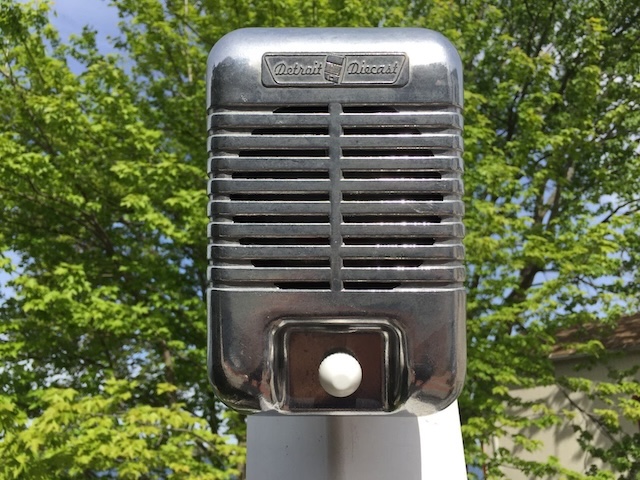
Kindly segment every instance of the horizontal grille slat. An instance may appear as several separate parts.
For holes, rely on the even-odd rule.
[[[372,136],[377,135],[390,136],[421,135],[423,130],[414,126],[404,126],[382,125],[377,126],[343,126],[342,133],[345,137],[350,136]],[[442,129],[439,128],[435,131],[442,133]]]
[[[381,147],[371,148],[356,147],[354,148],[346,148],[342,149],[343,158],[356,157],[369,157],[373,158],[380,157],[386,159],[394,157],[417,158],[428,156],[434,156],[450,152],[447,150],[439,149],[437,150],[433,149],[402,147],[404,148],[385,148]]]
[[[240,179],[228,179],[217,179],[210,181],[209,192],[220,194],[249,192],[258,193],[273,193],[286,192],[290,193],[297,192],[318,192],[329,191],[331,183],[327,180],[307,180],[305,179],[292,181],[280,180],[262,180]]]
[[[228,238],[257,237],[314,237],[327,236],[330,230],[329,224],[308,224],[291,222],[286,224],[274,224],[264,223],[242,224],[213,222],[209,228],[209,238],[213,238],[217,237]]]
[[[229,193],[228,196],[229,200],[234,201],[252,202],[257,205],[260,202],[267,202],[274,204],[273,202],[304,201],[309,202],[322,202],[327,201],[331,198],[329,192],[284,192],[272,193],[250,192],[248,193]]]
[[[283,259],[287,258],[314,259],[329,258],[331,251],[330,246],[272,246],[268,248],[260,246],[234,246],[215,244],[211,244],[209,252],[211,258],[226,259]]]
[[[315,113],[329,113],[329,106],[326,104],[319,104],[317,105],[300,105],[280,106],[274,107],[273,113],[294,113],[298,114]]]
[[[445,283],[455,283],[464,281],[465,271],[463,266],[455,266],[451,267],[447,266],[429,265],[428,267],[408,268],[399,269],[395,268],[384,269],[383,276],[380,271],[381,267],[367,268],[343,268],[343,281],[380,281],[381,277],[386,281],[415,281]]]
[[[377,171],[395,169],[408,171],[413,169],[421,171],[462,172],[462,161],[460,157],[440,156],[419,156],[405,157],[394,155],[379,157],[361,157],[353,156],[343,158],[341,163],[344,170],[358,170],[367,169],[371,171]]]
[[[434,148],[457,150],[462,150],[462,141],[460,135],[448,134],[427,134],[421,135],[394,136],[391,140],[390,136],[380,135],[360,135],[346,136],[342,137],[341,142],[343,149],[363,148],[364,149],[388,149],[392,146],[397,149],[408,148],[419,148],[423,149]]]
[[[397,113],[379,113],[375,114],[367,113],[355,114],[343,113],[340,120],[343,126],[365,126],[378,127],[381,125],[416,127],[442,127],[456,129],[462,129],[462,115],[450,112],[433,112],[417,114],[395,112]]]
[[[374,237],[358,236],[345,236],[343,239],[343,245],[347,248],[352,245],[359,246],[402,246],[402,248],[410,248],[417,245],[434,245],[437,239],[423,236],[394,236],[378,236]]]
[[[330,245],[330,236],[321,237],[304,236],[302,237],[243,237],[239,239],[239,244],[244,245],[278,246],[295,245]]]
[[[369,202],[392,201],[420,202],[421,201],[434,201],[438,202],[444,200],[444,195],[440,193],[408,192],[380,191],[375,192],[343,192],[342,197],[345,202]]]
[[[251,260],[251,264],[255,267],[260,268],[310,268],[323,267],[330,268],[331,264],[330,258],[314,258],[304,258],[300,259],[296,258],[279,258],[257,259],[255,258]]]
[[[233,201],[213,201],[211,204],[211,213],[219,215],[261,214],[265,214],[272,213],[277,207],[271,202],[267,202],[263,201],[259,202]],[[280,214],[294,215],[295,214],[315,214],[319,213],[330,214],[330,204],[327,202],[278,202],[277,209]]]
[[[409,223],[432,224],[441,222],[441,217],[436,216],[420,214],[400,215],[396,213],[383,215],[376,214],[373,212],[369,214],[347,215],[343,216],[343,224],[382,223]]]
[[[276,114],[268,112],[264,112],[256,113],[252,112],[232,113],[222,113],[220,112],[209,115],[209,126],[214,125],[218,128],[225,129],[233,129],[257,127],[276,127],[283,126],[287,127],[292,125],[297,126],[329,126],[329,116],[327,113],[299,114],[290,114],[284,113]]]
[[[300,180],[321,179],[329,179],[329,173],[326,171],[317,171],[303,170],[299,171],[261,170],[253,171],[236,171],[231,174],[231,179],[272,180],[292,180],[296,181]]]
[[[233,223],[244,224],[258,223],[275,224],[281,223],[286,224],[294,220],[299,223],[329,223],[330,219],[329,215],[309,214],[305,215],[297,214],[286,215],[273,213],[274,214],[264,214],[260,215],[254,214],[232,216]]]
[[[377,258],[394,259],[437,259],[460,260],[464,257],[464,248],[460,245],[446,245],[414,246],[404,245],[400,246],[396,245],[377,245],[372,248],[369,246],[342,246],[340,255],[344,258],[369,258],[373,257]]]
[[[412,104],[408,103],[396,104],[352,104],[346,103],[342,105],[342,112],[351,114],[355,113],[360,114],[397,113],[410,113],[417,116],[427,114],[433,112],[460,112],[459,108],[453,105],[423,104]]]
[[[401,215],[410,213],[443,216],[441,217],[461,216],[464,212],[464,204],[460,201],[424,202],[392,201],[383,201],[355,202],[345,201],[341,206],[341,211],[345,214],[379,214],[383,215],[390,214],[397,214]]]
[[[326,267],[312,267],[296,269],[292,268],[256,268],[252,266],[210,266],[209,271],[211,281],[224,282],[268,282],[270,283],[284,281],[308,281],[312,282],[327,281],[330,277],[330,268]]]
[[[285,136],[320,135],[327,136],[329,135],[329,131],[328,127],[302,126],[297,125],[295,126],[274,126],[255,128],[251,130],[251,135],[278,136],[280,137]]]
[[[343,236],[370,237],[382,236],[389,237],[420,236],[440,238],[462,238],[464,235],[464,230],[462,225],[458,223],[445,224],[447,223],[425,225],[423,224],[379,223],[369,223],[365,224],[342,224],[341,229]]]
[[[210,159],[211,165],[209,170],[218,173],[252,171],[256,170],[273,171],[288,171],[292,170],[299,171],[328,171],[330,164],[329,159],[310,159],[309,157],[289,158],[282,158],[244,157],[240,158],[236,157],[222,157],[218,156]]]
[[[352,170],[342,169],[342,177],[346,180],[353,179],[394,180],[427,179],[441,179],[443,175],[439,172],[431,171],[425,171],[381,170],[375,171],[365,170]]]
[[[294,150],[299,151],[305,149],[315,149],[325,151],[327,146],[327,136],[323,135],[314,135],[310,136],[300,135],[260,135],[256,136],[246,135],[215,135],[209,138],[212,138],[212,148],[224,151],[252,150],[273,148],[283,150]],[[299,154],[294,155],[299,157]]]
[[[457,179],[451,179],[435,180],[431,179],[409,180],[398,181],[397,179],[389,180],[382,178],[381,179],[359,180],[342,180],[342,192],[387,192],[391,191],[398,192],[430,192],[460,194],[462,193],[462,181]]]

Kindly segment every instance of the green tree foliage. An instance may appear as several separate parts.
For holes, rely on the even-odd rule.
[[[492,478],[502,475],[500,467],[512,466],[538,476],[559,472],[568,477],[638,478],[637,440],[619,431],[616,414],[639,419],[638,381],[627,377],[598,385],[569,378],[562,384],[606,399],[612,405],[590,413],[616,440],[609,450],[596,449],[585,432],[584,448],[609,462],[616,471],[565,472],[553,458],[543,464],[522,461],[503,449],[490,455],[482,447],[489,438],[510,435],[520,427],[566,421],[560,413],[546,410],[534,419],[515,416],[509,389],[556,383],[548,356],[558,329],[595,322],[612,323],[624,312],[638,311],[640,287],[640,157],[640,5],[637,0],[493,0],[242,0],[116,0],[122,35],[113,41],[121,56],[99,52],[91,29],[63,43],[49,21],[50,4],[0,0],[0,253],[0,267],[10,275],[1,290],[0,339],[0,477],[11,479],[119,477],[124,478],[238,478],[244,461],[245,434],[241,417],[219,408],[206,381],[204,158],[205,55],[225,32],[245,26],[420,26],[443,32],[456,44],[464,60],[465,82],[469,366],[467,386],[461,401],[468,462],[484,465]],[[514,439],[532,448],[522,436]]]

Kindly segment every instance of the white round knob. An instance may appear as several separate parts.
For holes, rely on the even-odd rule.
[[[335,397],[347,397],[356,391],[360,385],[362,378],[362,368],[358,361],[352,356],[346,353],[339,352],[327,356],[321,363],[319,369],[319,374],[320,384],[326,392]]]

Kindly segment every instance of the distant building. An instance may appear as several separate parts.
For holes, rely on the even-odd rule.
[[[592,465],[605,469],[609,468],[585,452],[578,443],[574,426],[580,426],[594,435],[593,441],[597,446],[606,448],[610,443],[605,431],[587,414],[595,409],[605,407],[601,403],[592,401],[585,393],[567,392],[557,385],[526,389],[512,389],[511,394],[524,400],[540,402],[558,412],[569,412],[566,423],[552,426],[546,429],[530,429],[521,432],[528,438],[541,441],[544,445],[538,451],[530,452],[509,442],[509,438],[494,439],[489,445],[489,449],[506,448],[524,460],[532,460],[544,462],[551,456],[557,457],[562,466],[577,472],[586,473]],[[640,365],[640,314],[621,318],[616,326],[607,330],[595,325],[566,330],[557,336],[557,347],[551,355],[557,377],[579,377],[598,382],[610,382],[607,366],[618,371],[631,369]],[[600,340],[607,351],[612,356],[607,356],[606,365],[596,361],[591,369],[581,369],[587,355],[579,353],[570,345],[594,339]],[[620,424],[624,432],[633,434],[639,431],[640,425],[623,419]],[[512,480],[534,479],[518,471],[504,469],[505,476]],[[535,416],[536,412],[530,409],[524,409],[518,414],[524,416]],[[633,379],[640,381],[640,374],[636,371]]]

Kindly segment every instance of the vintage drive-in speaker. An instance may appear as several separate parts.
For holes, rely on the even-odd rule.
[[[292,413],[383,413],[403,409],[418,415],[439,411],[454,401],[462,388],[466,363],[462,180],[462,71],[458,53],[442,35],[423,29],[244,29],[227,34],[213,48],[208,59],[209,278],[208,301],[210,379],[219,397],[231,407],[245,411],[270,410]]]

